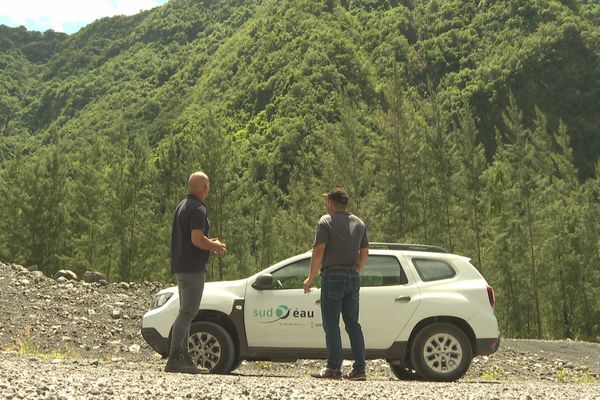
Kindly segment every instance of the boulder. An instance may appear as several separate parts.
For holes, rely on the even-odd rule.
[[[31,273],[31,275],[34,281],[38,282],[44,280],[45,278],[45,276],[42,271],[36,270]]]
[[[26,269],[31,272],[38,271],[39,271],[38,265],[34,264],[30,266]]]
[[[54,279],[58,280],[58,278],[63,277],[68,280],[77,280],[77,276],[73,271],[67,270],[60,270],[55,274]]]
[[[106,281],[106,278],[102,273],[94,271],[86,271],[84,274],[83,280],[88,283],[94,283],[99,282],[103,280]]]

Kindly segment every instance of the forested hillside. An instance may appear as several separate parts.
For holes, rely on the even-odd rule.
[[[320,194],[336,184],[349,189],[352,210],[368,223],[370,240],[435,244],[468,256],[496,289],[502,334],[509,336],[600,340],[600,25],[600,3],[594,0],[202,0],[170,0],[166,5],[131,17],[104,18],[71,35],[0,27],[0,260],[39,265],[49,273],[61,268],[102,271],[112,280],[168,279],[169,243],[173,207],[184,196],[187,177],[193,170],[205,170],[212,179],[208,201],[212,234],[228,243],[228,255],[211,260],[210,279],[227,279],[245,276],[283,258],[311,248],[316,223],[325,206]]]

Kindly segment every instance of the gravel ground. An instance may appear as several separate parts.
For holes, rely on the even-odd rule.
[[[14,354],[3,353],[0,363],[0,397],[8,399],[85,399],[306,399],[519,399],[600,399],[600,383],[558,383],[534,381],[499,381],[463,380],[456,383],[402,382],[384,377],[372,377],[366,382],[330,381],[317,381],[308,377],[304,368],[292,368],[294,374],[278,374],[273,368],[267,368],[260,374],[245,372],[242,368],[238,374],[226,376],[208,375],[189,376],[162,373],[162,362],[154,361],[143,363],[124,361],[98,364],[89,360],[70,360],[40,359]]]
[[[299,360],[294,363],[245,362],[230,376],[207,375],[186,376],[163,373],[164,361],[145,344],[139,333],[140,318],[146,310],[154,293],[164,285],[156,283],[122,283],[105,285],[91,284],[75,280],[59,282],[19,266],[0,264],[0,398],[15,399],[175,399],[308,399],[317,398],[404,399],[600,399],[600,344],[569,341],[544,341],[504,339],[498,352],[491,356],[475,358],[467,375],[457,383],[403,382],[395,378],[384,360],[368,361],[368,382],[324,382],[311,379],[308,375],[325,365],[321,360]]]

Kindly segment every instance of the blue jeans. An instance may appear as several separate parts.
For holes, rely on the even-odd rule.
[[[354,362],[353,368],[363,372],[365,368],[365,348],[364,339],[361,327],[358,321],[359,313],[359,301],[360,277],[357,271],[349,269],[331,269],[323,274],[320,294],[323,325],[325,333],[327,353],[327,368],[340,370],[342,362],[342,347],[339,320],[341,313],[350,341]]]
[[[188,351],[188,341],[191,322],[198,313],[204,287],[205,277],[205,272],[199,272],[195,273],[174,273],[178,286],[180,307],[177,317],[173,325],[170,352],[170,357],[177,353],[184,353]]]

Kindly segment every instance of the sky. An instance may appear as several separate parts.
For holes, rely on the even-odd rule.
[[[97,19],[104,17],[118,15],[131,15],[163,4],[168,0],[0,0],[0,23],[12,27],[24,26],[29,30],[44,31],[51,29],[58,32],[73,33]]]

